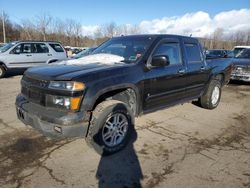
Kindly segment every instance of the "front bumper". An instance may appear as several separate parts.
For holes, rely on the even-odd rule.
[[[232,73],[231,76],[231,80],[237,80],[241,81],[250,82],[250,73],[247,74],[247,73],[242,74],[238,73]]]
[[[47,108],[37,104],[27,101],[23,95],[19,94],[16,99],[16,106],[17,116],[25,125],[29,125],[40,132],[44,135],[51,138],[63,138],[82,137],[86,137],[88,129],[89,123],[89,117],[88,113],[80,112],[76,113],[64,112],[59,110],[53,109],[47,109]]]

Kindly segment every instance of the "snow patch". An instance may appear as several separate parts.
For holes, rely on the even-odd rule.
[[[125,59],[122,57],[117,55],[101,53],[100,54],[96,54],[90,55],[77,59],[67,60],[57,63],[57,64],[76,65],[80,65],[96,63],[104,64],[108,64],[112,65],[123,61]]]

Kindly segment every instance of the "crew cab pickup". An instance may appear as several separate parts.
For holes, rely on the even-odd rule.
[[[105,155],[113,154],[125,147],[131,137],[134,123],[134,118],[140,115],[177,104],[199,99],[200,106],[207,109],[213,109],[218,106],[221,95],[221,87],[229,82],[232,66],[229,59],[211,60],[206,61],[200,43],[194,38],[174,35],[133,35],[112,38],[95,49],[91,55],[78,59],[47,66],[28,69],[24,74],[21,81],[21,92],[16,99],[17,116],[24,124],[32,126],[46,136],[54,138],[77,137],[85,137],[87,142],[99,153]]]

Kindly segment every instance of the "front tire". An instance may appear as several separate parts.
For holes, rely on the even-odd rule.
[[[6,70],[1,64],[0,66],[0,78],[3,78],[5,76]]]
[[[108,100],[98,104],[94,111],[93,110],[92,118],[90,122],[89,132],[86,139],[87,143],[91,145],[99,154],[104,156],[113,154],[119,151],[125,147],[129,141],[131,137],[131,135],[133,128],[134,117],[132,112],[128,105],[120,101],[112,100]]]
[[[203,108],[208,109],[213,109],[217,107],[220,101],[221,95],[221,82],[217,80],[212,80],[209,85],[207,90],[200,99],[200,104]]]

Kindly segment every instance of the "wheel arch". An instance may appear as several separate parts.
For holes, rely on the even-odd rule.
[[[132,84],[124,84],[122,85],[114,86],[102,89],[97,93],[92,102],[90,107],[91,111],[94,110],[97,105],[102,102],[106,100],[112,100],[110,99],[121,101],[127,104],[132,110],[135,116],[136,116],[139,114],[140,110],[140,94],[138,88]]]
[[[58,59],[49,59],[48,61],[47,59],[47,64],[48,64],[58,61]]]
[[[7,69],[7,67],[4,62],[0,61],[0,66],[3,66],[6,71]]]

